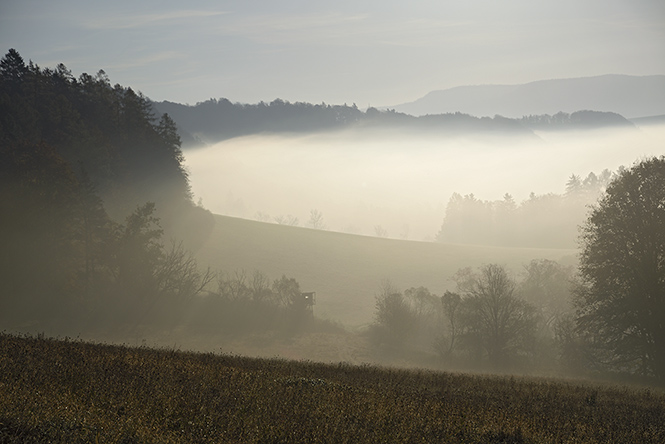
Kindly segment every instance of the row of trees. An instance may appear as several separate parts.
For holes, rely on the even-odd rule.
[[[226,99],[211,99],[192,106],[166,102],[154,103],[155,108],[174,117],[183,133],[194,144],[199,137],[199,142],[213,143],[222,140],[240,136],[265,132],[309,132],[356,128],[397,128],[437,132],[442,134],[475,133],[504,133],[532,135],[532,131],[517,120],[497,116],[493,118],[485,117],[480,118],[460,113],[451,113],[416,117],[391,110],[379,110],[370,106],[366,111],[360,111],[356,105],[345,105],[313,104],[301,102],[292,103],[281,99],[276,99],[269,103],[247,104],[233,103]]]
[[[475,133],[512,134],[533,135],[532,130],[554,130],[616,126],[621,127],[633,126],[627,119],[615,113],[590,111],[579,111],[571,114],[559,113],[552,116],[548,115],[526,116],[521,119],[511,119],[500,116],[481,118],[457,112],[433,115],[413,116],[391,110],[381,110],[371,107],[364,111],[359,110],[357,106],[320,104],[297,102],[293,103],[278,98],[269,103],[248,104],[234,103],[224,98],[207,100],[192,106],[168,102],[154,103],[156,108],[173,116],[177,120],[188,143],[197,143],[196,137],[206,142],[213,142],[238,136],[266,132],[303,132],[355,128],[398,128],[437,132],[442,134]]]
[[[251,273],[241,270],[232,272],[218,273],[216,278],[217,284],[216,288],[210,288],[203,296],[192,301],[191,306],[192,313],[186,323],[186,328],[196,333],[236,335],[264,331],[280,332],[288,335],[300,331],[305,327],[320,326],[325,323],[313,318],[313,301],[310,295],[301,291],[300,284],[295,278],[284,275],[277,279],[272,280],[262,272],[257,270]]]
[[[456,290],[437,297],[424,288],[410,289],[402,293],[386,286],[377,298],[376,329],[381,333],[378,337],[388,344],[403,346],[423,335],[448,359],[463,356],[476,362],[486,361],[493,369],[504,369],[516,364],[535,361],[578,371],[615,372],[651,378],[661,384],[665,382],[665,156],[641,160],[629,169],[620,169],[582,226],[580,263],[577,271],[551,261],[532,261],[525,269],[525,278],[517,284],[502,266],[491,264],[476,270],[462,269],[453,278],[457,284]],[[580,183],[572,177],[571,186]],[[555,348],[557,354],[547,354]]]
[[[559,112],[553,115],[546,114],[542,115],[531,115],[522,117],[519,122],[525,126],[537,130],[585,129],[613,126],[616,127],[635,127],[632,123],[619,114],[611,112],[604,112],[584,110],[571,113]]]
[[[262,222],[273,222],[280,225],[296,226],[300,226],[300,221],[298,217],[290,214],[271,217],[269,214],[259,211],[254,216],[255,219]],[[323,215],[318,209],[311,209],[309,218],[304,227],[321,230],[327,230]]]
[[[470,194],[463,196],[454,192],[447,205],[446,213],[440,230],[436,237],[439,242],[528,247],[574,248],[577,243],[577,227],[582,224],[586,215],[588,206],[596,202],[611,180],[621,174],[605,170],[598,175],[591,173],[584,179],[576,175],[571,175],[566,185],[565,193],[538,195],[532,193],[528,199],[518,204],[510,194],[505,194],[502,200],[492,201],[483,201]]]
[[[449,363],[480,366],[487,365],[494,370],[507,370],[534,364],[551,350],[557,326],[566,316],[570,294],[569,286],[573,269],[549,260],[533,260],[524,270],[524,279],[518,284],[503,266],[492,264],[473,270],[469,268],[460,269],[453,278],[456,282],[456,291],[437,296],[424,287],[411,288],[401,293],[390,285],[384,285],[377,299],[376,322],[374,329],[376,339],[395,349],[412,346],[419,347],[431,346]]]

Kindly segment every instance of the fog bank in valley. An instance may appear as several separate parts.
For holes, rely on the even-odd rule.
[[[564,193],[567,179],[573,174],[584,177],[589,173],[626,166],[645,156],[662,154],[665,146],[665,126],[646,126],[641,128],[624,130],[610,129],[568,132],[546,132],[530,138],[505,136],[444,138],[439,136],[424,136],[413,133],[369,133],[356,131],[302,135],[263,135],[235,138],[207,147],[185,152],[193,193],[212,212],[241,218],[271,220],[297,218],[299,226],[307,226],[313,208],[319,212],[327,229],[366,235],[380,234],[389,237],[416,240],[432,240],[441,226],[447,202],[454,192],[464,195],[472,193],[481,200],[499,200],[508,192],[518,204],[531,194]]]

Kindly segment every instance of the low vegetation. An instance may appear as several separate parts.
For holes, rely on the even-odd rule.
[[[135,348],[1,334],[0,347],[0,443],[58,442],[79,443],[100,442],[144,443],[213,442],[396,442],[509,443],[664,442],[665,436],[665,395],[659,390],[536,379],[400,370],[368,366],[337,365],[209,354],[197,354],[163,349]]]

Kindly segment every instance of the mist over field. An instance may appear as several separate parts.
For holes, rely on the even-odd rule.
[[[284,2],[131,2],[37,1],[0,1],[0,39],[6,47],[0,61],[0,442],[520,442],[665,442],[665,142],[665,1],[536,1]]]
[[[637,128],[555,132],[537,132],[536,137],[497,135],[481,138],[470,136],[444,137],[423,135],[410,132],[383,132],[372,133],[352,131],[295,135],[259,135],[235,138],[202,148],[185,151],[185,156],[194,195],[213,213],[274,222],[278,217],[298,218],[299,226],[306,226],[312,209],[319,210],[327,229],[366,235],[375,235],[379,226],[387,237],[414,240],[432,240],[441,226],[447,203],[453,193],[472,194],[483,200],[499,200],[508,192],[518,204],[531,194],[564,193],[567,179],[573,174],[584,177],[591,172],[598,174],[606,168],[613,172],[622,165],[628,167],[642,157],[661,154],[665,138],[665,126],[651,125]]]

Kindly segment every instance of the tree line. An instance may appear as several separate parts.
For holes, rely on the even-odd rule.
[[[212,227],[212,215],[193,203],[175,123],[167,114],[155,118],[149,100],[130,88],[112,84],[102,70],[94,76],[83,74],[77,79],[62,63],[53,69],[26,63],[16,50],[11,49],[0,61],[0,240],[3,252],[0,259],[0,318],[9,323],[27,325],[37,320],[82,319],[92,312],[111,314],[116,311],[139,313],[149,311],[157,298],[185,298],[198,293],[210,277],[208,272],[200,271],[188,250],[201,242]],[[169,238],[180,238],[168,247]]]
[[[413,116],[391,110],[380,110],[371,106],[363,112],[355,105],[332,105],[324,103],[318,104],[299,102],[292,103],[281,99],[255,104],[233,103],[226,98],[205,101],[192,106],[168,102],[153,103],[155,109],[169,114],[177,121],[180,133],[187,145],[211,143],[239,136],[263,133],[295,133],[349,129],[395,129],[424,131],[436,134],[451,135],[468,132],[487,133],[503,133],[533,135],[532,131],[515,119],[510,119],[499,116],[481,118],[457,112],[437,115]]]
[[[272,280],[259,269],[249,273],[245,270],[236,270],[231,272],[217,272],[215,282],[206,293],[192,301],[189,308],[190,312],[185,327],[189,332],[216,335],[239,335],[266,331],[276,332],[287,336],[310,328],[336,330],[340,328],[328,322],[317,319],[313,316],[314,295],[302,291],[300,284],[295,278],[284,275]]]
[[[433,346],[445,361],[495,370],[530,369],[540,367],[558,368],[573,374],[640,377],[658,384],[665,384],[665,156],[643,159],[615,174],[581,226],[579,267],[575,269],[549,260],[534,260],[525,267],[522,281],[515,280],[502,265],[490,264],[476,269],[461,269],[452,278],[456,284],[455,291],[436,296],[423,287],[401,291],[385,284],[376,299],[376,316],[373,331],[377,342],[395,350],[413,347]],[[571,193],[585,184],[576,176],[568,182]]]
[[[267,103],[262,101],[256,104],[234,103],[225,98],[212,99],[192,105],[185,105],[166,101],[153,103],[154,108],[170,115],[178,122],[179,130],[186,146],[214,142],[240,136],[268,132],[308,132],[358,128],[384,128],[421,131],[452,135],[463,133],[498,133],[533,135],[533,130],[589,129],[614,126],[621,127],[635,127],[627,119],[615,113],[591,111],[580,111],[570,114],[561,112],[554,115],[525,116],[520,119],[511,119],[500,116],[488,117],[477,117],[459,112],[420,116],[414,116],[392,110],[380,110],[370,106],[364,111],[359,109],[356,104],[348,105],[315,104],[303,102],[290,102],[279,98]]]
[[[629,128],[634,128],[633,124],[625,118],[619,114],[611,112],[604,112],[585,110],[569,113],[559,112],[553,115],[546,114],[540,115],[531,115],[522,117],[519,121],[525,126],[535,130],[583,129],[600,128],[610,126]]]
[[[574,174],[568,180],[563,194],[550,193],[542,195],[531,194],[528,199],[518,204],[510,194],[506,193],[502,200],[488,201],[479,199],[473,194],[462,195],[454,192],[447,204],[446,211],[440,230],[435,239],[440,242],[502,246],[531,247],[576,248],[578,233],[577,228],[584,220],[588,210],[588,206],[594,204],[604,191],[610,182],[622,172],[622,167],[615,173],[605,170],[598,174],[590,173],[584,178]]]
[[[409,348],[435,350],[446,365],[505,371],[530,370],[556,358],[552,353],[556,339],[556,329],[569,315],[570,284],[574,276],[574,268],[549,260],[534,260],[525,266],[520,281],[513,278],[505,267],[497,264],[488,264],[477,269],[463,268],[450,278],[456,283],[456,289],[437,296],[424,287],[414,287],[401,291],[388,283],[384,283],[376,299],[375,323],[372,329],[374,340],[390,350],[400,352]]]

